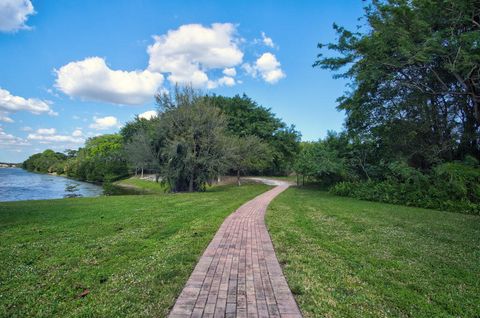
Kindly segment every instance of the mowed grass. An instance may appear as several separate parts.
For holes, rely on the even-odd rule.
[[[201,254],[226,216],[245,202],[268,189],[266,185],[248,185],[240,187],[232,186],[215,187],[204,193],[106,197],[0,203],[0,317],[165,317],[189,276]]]
[[[143,192],[145,194],[166,194],[166,187],[160,183],[155,182],[150,180],[146,180],[135,177],[131,177],[129,178],[114,182],[114,185],[129,189],[135,190],[139,192]]]
[[[278,257],[291,288],[305,317],[480,317],[480,217],[453,213],[369,202],[335,196],[313,189],[291,188],[274,200],[268,209],[267,222]]]

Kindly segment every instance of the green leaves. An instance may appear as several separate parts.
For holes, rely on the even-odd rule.
[[[347,162],[345,158],[341,156],[330,138],[323,141],[302,143],[302,148],[295,164],[294,168],[296,173],[314,180],[323,184],[324,185],[329,185],[347,178],[348,174]]]
[[[256,136],[251,136],[241,137],[231,136],[229,139],[229,164],[230,168],[241,173],[244,173],[248,171],[265,169],[268,165],[272,163],[273,157],[272,150],[269,145]]]
[[[189,87],[178,88],[168,96],[156,97],[163,111],[160,115],[157,128],[159,132],[159,137],[165,140],[160,149],[160,174],[165,182],[169,185],[172,191],[200,191],[205,189],[205,185],[227,170],[227,154],[228,150],[225,140],[225,136],[227,123],[225,118],[221,113],[220,109],[212,106],[209,101],[198,92]]]
[[[80,148],[75,158],[70,159],[67,163],[67,175],[76,178],[92,182],[104,182],[107,178],[111,181],[128,175],[126,160],[123,154],[123,139],[121,135],[117,134],[107,134],[88,139],[84,148]]]
[[[227,121],[227,132],[234,136],[242,137],[255,136],[268,145],[272,152],[273,159],[268,166],[263,167],[262,172],[270,174],[286,174],[291,171],[295,157],[298,153],[299,149],[300,133],[296,131],[294,125],[289,127],[272,113],[270,109],[259,105],[254,101],[245,95],[241,96],[237,95],[233,97],[215,96],[206,96],[205,100],[221,110]],[[258,168],[252,168],[251,172],[258,172]]]
[[[338,38],[337,42],[318,46],[334,51],[336,55],[326,56],[321,52],[313,66],[335,71],[335,78],[342,77],[351,78],[350,91],[340,98],[338,108],[347,112],[346,127],[350,134],[361,134],[375,141],[383,151],[380,157],[387,160],[407,159],[414,167],[428,169],[443,160],[462,159],[468,154],[480,159],[480,36],[480,9],[474,0],[443,0],[439,1],[423,0],[408,1],[400,0],[382,1],[374,1],[365,9],[366,23],[361,34],[351,32],[342,27],[334,25]]]
[[[43,152],[35,154],[31,156],[25,161],[22,163],[22,167],[27,170],[36,172],[49,173],[56,173],[63,174],[63,167],[64,163],[67,158],[65,154],[53,151],[53,150],[48,149]]]

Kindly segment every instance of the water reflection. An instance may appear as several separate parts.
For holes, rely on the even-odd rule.
[[[66,185],[65,189],[66,195],[65,193],[64,198],[69,198],[82,197],[82,194],[79,193],[79,184],[76,184],[70,183]]]
[[[92,197],[102,195],[103,191],[102,187],[92,184],[69,179],[67,178],[43,174],[32,173],[18,168],[0,168],[0,201],[34,200],[45,199],[67,198],[78,197]]]

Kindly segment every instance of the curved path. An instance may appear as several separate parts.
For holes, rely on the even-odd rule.
[[[264,218],[267,207],[273,198],[288,188],[289,184],[285,182],[268,180],[277,186],[246,203],[226,219],[207,248],[199,261],[170,313],[169,318],[204,317],[278,317],[293,318],[302,317],[297,305],[289,288],[275,254],[273,246],[265,225]]]

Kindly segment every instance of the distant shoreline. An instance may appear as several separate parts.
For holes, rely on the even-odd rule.
[[[79,182],[87,183],[88,184],[92,184],[98,186],[102,186],[103,184],[104,183],[98,182],[89,181],[85,180],[81,180],[77,178],[72,177],[65,174],[59,174],[55,172],[50,172],[30,171],[30,170],[20,167],[12,167],[14,168],[18,168],[26,171],[32,173],[36,174],[47,175],[63,178],[73,180]]]
[[[97,185],[54,175],[38,173],[19,168],[4,168],[0,170],[0,202],[42,200],[58,199],[80,197],[95,197],[103,195],[103,188]]]
[[[0,168],[20,168],[19,164],[20,165],[21,164],[9,163],[0,163]]]

